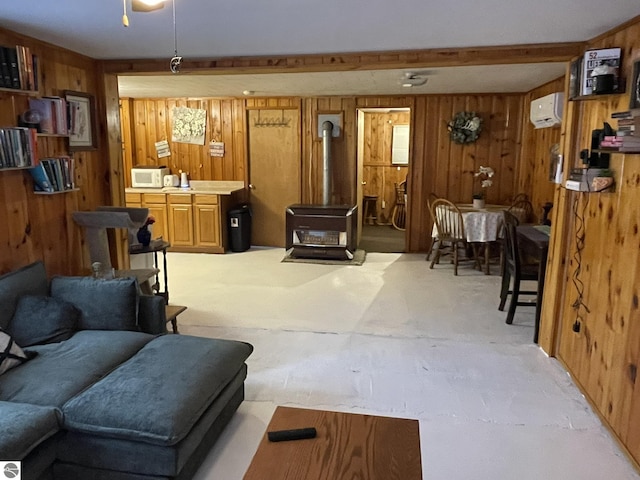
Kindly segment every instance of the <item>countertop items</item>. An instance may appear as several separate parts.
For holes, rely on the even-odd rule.
[[[214,181],[192,180],[189,187],[185,188],[179,187],[147,188],[137,188],[131,187],[124,189],[128,193],[178,193],[201,194],[207,194],[228,195],[234,192],[244,189],[244,181]]]

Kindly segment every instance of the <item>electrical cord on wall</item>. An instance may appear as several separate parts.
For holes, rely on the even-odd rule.
[[[572,306],[575,311],[576,317],[573,326],[573,331],[577,333],[580,331],[582,321],[585,319],[581,311],[583,310],[587,313],[591,313],[588,307],[584,302],[584,284],[580,277],[582,269],[582,251],[585,245],[585,239],[586,235],[585,228],[585,214],[589,203],[590,191],[590,186],[587,180],[587,192],[581,209],[579,209],[580,198],[584,195],[575,195],[573,202],[573,213],[576,220],[575,245],[576,249],[573,257],[576,267],[572,276],[572,280],[577,292],[577,296]]]

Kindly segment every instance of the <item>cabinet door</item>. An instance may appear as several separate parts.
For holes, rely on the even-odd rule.
[[[199,246],[221,246],[220,230],[220,222],[219,205],[201,205],[197,204],[194,206],[195,212],[195,232],[196,236],[195,243]]]
[[[169,207],[169,238],[172,245],[179,246],[194,246],[193,223],[193,209],[191,205],[183,204],[171,204]]]
[[[157,193],[150,194],[146,193],[142,195],[142,206],[149,209],[149,215],[152,215],[156,221],[152,227],[152,238],[157,238],[161,237],[169,242],[168,219],[167,208],[166,204],[167,198],[165,194]]]

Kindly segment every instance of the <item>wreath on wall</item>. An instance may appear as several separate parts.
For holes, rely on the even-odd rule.
[[[474,112],[465,111],[456,113],[452,119],[448,124],[448,129],[450,133],[450,139],[457,144],[466,144],[475,142],[477,140],[482,129],[482,119]]]

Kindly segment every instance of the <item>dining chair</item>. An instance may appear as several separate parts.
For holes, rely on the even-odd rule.
[[[435,220],[432,213],[431,208],[432,202],[440,198],[437,194],[431,192],[427,199],[427,206],[432,223],[435,225]],[[438,238],[433,235],[433,230],[431,230],[430,237],[430,244],[427,251],[426,259],[428,262],[433,252],[436,242],[438,242]]]
[[[520,290],[521,281],[537,281],[539,269],[537,264],[523,263],[518,244],[517,232],[516,228],[519,222],[516,216],[506,210],[503,213],[505,246],[504,265],[502,276],[499,310],[503,311],[506,301],[508,295],[511,295],[506,321],[507,324],[512,324],[515,312],[517,306],[536,306],[536,302],[525,302],[519,300],[520,295],[536,295],[538,291],[526,290]],[[512,279],[514,285],[511,287]]]
[[[508,209],[508,211],[514,215],[518,220],[520,224],[527,223],[531,223],[533,219],[534,214],[533,207],[531,201],[525,198],[520,198],[512,203]]]
[[[446,199],[441,198],[431,202],[431,214],[437,229],[438,239],[437,247],[429,268],[433,270],[434,264],[439,263],[440,257],[444,254],[451,253],[454,267],[454,275],[458,275],[459,255],[459,249],[462,248],[468,252],[468,248],[462,214],[455,204]],[[478,268],[481,268],[477,254],[477,250],[474,244],[473,249],[473,258]]]

